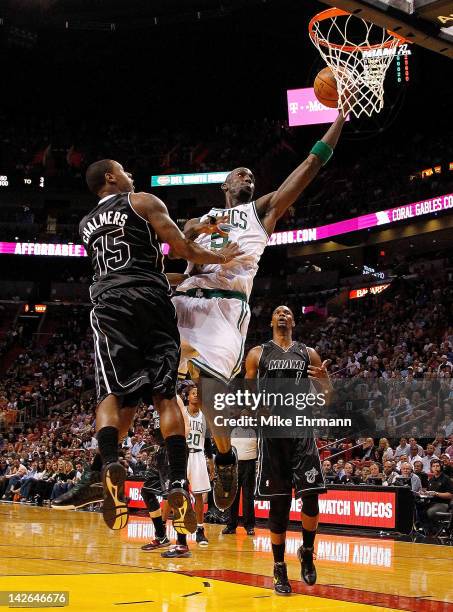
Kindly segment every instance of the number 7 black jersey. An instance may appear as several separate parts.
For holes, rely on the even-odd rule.
[[[128,192],[104,197],[93,210],[83,218],[79,226],[79,233],[93,265],[94,272],[93,283],[90,288],[90,295],[93,300],[107,290],[120,287],[153,287],[170,295],[170,288],[164,272],[163,257],[161,246],[153,227],[132,208]]]
[[[268,380],[283,379],[293,379],[297,382],[302,378],[308,378],[307,368],[310,363],[310,358],[305,344],[295,341],[286,351],[272,340],[263,344],[261,356],[259,361],[258,376],[260,387],[266,386],[264,381]]]

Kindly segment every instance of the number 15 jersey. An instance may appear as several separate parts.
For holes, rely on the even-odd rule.
[[[170,295],[170,288],[164,272],[163,257],[160,243],[152,226],[131,207],[130,193],[121,193],[108,196],[100,200],[97,206],[81,220],[79,230],[82,241],[91,260],[94,271],[93,282],[90,288],[90,296],[93,301],[102,293],[112,288],[150,286]]]

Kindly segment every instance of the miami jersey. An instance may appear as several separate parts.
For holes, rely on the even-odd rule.
[[[222,248],[228,241],[237,243],[244,254],[225,265],[213,264],[197,265],[190,263],[185,272],[192,275],[178,286],[177,291],[184,292],[194,288],[209,289],[219,289],[242,292],[249,298],[252,290],[253,280],[257,271],[260,258],[268,242],[268,236],[258,217],[255,202],[251,202],[227,209],[213,208],[201,219],[205,219],[209,216],[221,217],[227,215],[229,225],[232,226],[227,237],[223,237],[218,234],[202,234],[194,241],[205,248],[213,250]]]

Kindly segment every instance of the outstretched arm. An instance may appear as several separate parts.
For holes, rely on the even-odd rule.
[[[206,249],[186,238],[169,216],[168,211],[165,205],[159,198],[147,193],[135,193],[131,195],[131,204],[135,212],[152,226],[161,242],[167,242],[175,255],[186,260],[201,264],[218,263],[223,264],[228,262],[241,254],[241,252],[236,243],[230,243],[223,248],[216,251],[211,251]]]
[[[327,161],[329,153],[335,148],[345,122],[345,118],[341,112],[339,116],[326,133],[320,142],[324,144],[317,143],[308,156],[287,178],[276,191],[261,197],[256,202],[257,212],[268,234],[272,233],[278,220],[283,216],[286,211],[298,198],[305,189],[314,179],[323,165]]]

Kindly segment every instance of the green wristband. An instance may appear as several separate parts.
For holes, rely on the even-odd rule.
[[[329,161],[333,154],[333,150],[331,146],[322,141],[317,141],[309,153],[316,155],[321,161],[323,166]]]

